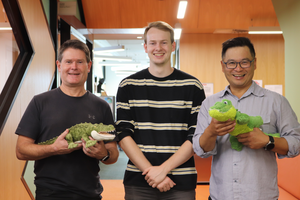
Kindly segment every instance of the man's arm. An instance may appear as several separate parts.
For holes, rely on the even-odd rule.
[[[151,164],[144,155],[135,142],[132,138],[131,136],[127,136],[123,138],[119,143],[120,146],[134,165],[138,168],[144,173],[145,170],[150,168],[152,166]],[[159,183],[161,183],[158,188],[161,192],[170,190],[175,184],[170,178],[165,175],[161,180]],[[152,188],[155,188],[158,184],[154,187]]]
[[[144,155],[135,142],[130,136],[125,136],[120,142],[119,140],[119,145],[123,150],[135,166],[143,172],[145,169],[153,165],[151,165],[151,164]]]
[[[194,153],[193,149],[192,144],[191,142],[187,140],[182,145],[171,157],[159,166],[152,166],[143,171],[143,175],[146,175],[145,178],[147,180],[148,184],[154,188],[158,186],[159,183],[163,181],[167,174],[173,169],[174,169],[184,163],[192,157]]]
[[[237,136],[239,142],[240,142],[244,145],[252,149],[260,149],[265,147],[265,146],[269,141],[269,137],[265,134],[258,128],[254,128],[253,131],[249,132],[250,133],[241,134]],[[286,155],[289,149],[289,148],[288,144],[285,138],[275,138],[274,136],[274,141],[275,147],[271,150],[274,152],[278,153],[282,155]]]
[[[65,137],[68,133],[68,129],[62,133],[53,144],[49,145],[41,145],[35,144],[33,139],[25,136],[19,135],[18,138],[16,148],[16,155],[18,159],[23,160],[39,160],[50,156],[57,155],[67,154],[82,147],[80,143],[77,148],[72,149],[68,149],[68,144],[66,140],[64,139]]]

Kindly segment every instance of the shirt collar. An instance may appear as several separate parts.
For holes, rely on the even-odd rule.
[[[241,99],[246,97],[252,94],[256,96],[260,97],[264,96],[264,92],[263,87],[262,89],[259,85],[258,86],[256,82],[252,80],[252,83],[250,87],[241,98]],[[220,98],[223,98],[224,96],[229,95],[227,94],[233,95],[230,90],[229,85],[227,85],[224,90],[220,93]]]

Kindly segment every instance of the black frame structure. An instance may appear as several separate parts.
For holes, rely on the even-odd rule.
[[[17,0],[2,0],[2,3],[7,14],[8,19],[11,26],[17,44],[20,52],[17,59],[7,80],[0,95],[0,103],[1,101],[0,110],[0,136],[1,134],[7,119],[9,115],[19,91],[20,87],[21,86],[30,63],[34,54],[34,50],[31,43],[22,15],[20,11],[19,5]]]

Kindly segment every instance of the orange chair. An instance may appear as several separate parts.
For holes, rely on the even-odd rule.
[[[299,200],[300,198],[300,156],[296,156],[298,157],[292,158],[277,159],[278,165],[278,176],[279,196],[279,200]]]

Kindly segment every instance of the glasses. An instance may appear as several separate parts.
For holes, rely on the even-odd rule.
[[[223,62],[228,69],[234,69],[238,66],[236,65],[239,64],[241,68],[248,68],[252,65],[251,64],[255,59],[254,57],[254,59],[250,61],[248,60],[244,60],[240,62],[231,61],[225,62]]]

